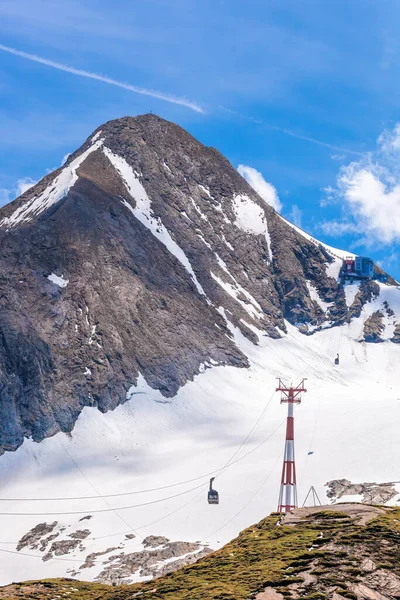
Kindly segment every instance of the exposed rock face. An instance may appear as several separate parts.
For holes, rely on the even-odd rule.
[[[78,529],[66,534],[67,528],[59,525],[56,521],[52,523],[40,523],[23,536],[16,547],[17,551],[27,549],[36,551],[36,556],[40,552],[43,563],[58,557],[68,557],[78,564],[67,571],[68,575],[75,577],[86,570],[99,565],[100,572],[96,580],[103,583],[114,584],[129,583],[134,575],[138,574],[142,577],[150,578],[157,577],[173,572],[182,567],[193,563],[212,552],[210,548],[199,542],[170,541],[165,536],[150,535],[143,539],[139,550],[134,552],[127,551],[126,544],[137,537],[133,534],[121,535],[121,539],[116,546],[108,547],[104,546],[104,550],[89,553],[85,556],[86,547],[85,542],[92,532],[88,529]],[[82,562],[79,567],[79,558],[71,558],[77,554],[83,555]]]
[[[143,546],[147,548],[153,548],[167,544],[169,541],[166,537],[162,536],[147,536],[143,541]]]
[[[256,344],[255,326],[261,333],[277,339],[285,329],[285,319],[309,332],[324,323],[337,324],[356,314],[364,299],[377,291],[372,283],[365,284],[352,312],[348,314],[342,287],[326,271],[333,259],[324,247],[303,237],[262,200],[218,151],[203,146],[184,130],[153,115],[113,120],[97,130],[61,169],[48,176],[0,212],[0,450],[15,450],[27,435],[38,441],[59,431],[70,432],[83,406],[95,406],[105,413],[126,400],[126,394],[141,374],[150,386],[160,390],[165,397],[171,397],[204,366],[223,365],[247,367],[247,359],[236,345],[229,327],[235,326]]]
[[[379,483],[353,483],[346,479],[328,481],[326,485],[328,487],[327,496],[334,500],[338,500],[344,496],[355,495],[357,496],[362,495],[362,501],[367,504],[374,504],[381,505],[386,503],[396,496],[398,493],[393,482]]]
[[[148,577],[155,578],[177,570],[181,567],[192,564],[213,551],[209,547],[202,547],[199,543],[176,542],[172,542],[166,541],[163,546],[156,549],[151,549],[127,554],[123,553],[113,556],[108,559],[109,564],[100,573],[96,579],[99,583],[118,584],[128,583],[132,575],[139,574],[140,577]],[[179,560],[171,561],[172,558],[176,558]]]
[[[23,536],[19,542],[18,541],[17,550],[19,551],[25,548],[30,548],[34,550],[39,548],[39,545],[43,546],[43,539],[49,539],[45,537],[54,531],[58,524],[58,522],[56,521],[52,523],[41,523],[36,526]],[[54,535],[58,536],[58,532]]]
[[[364,280],[361,284],[358,293],[357,293],[353,303],[349,310],[349,318],[359,317],[364,306],[368,302],[379,296],[379,285],[375,282],[371,280]]]
[[[384,329],[383,318],[384,314],[380,311],[375,311],[366,321],[364,325],[364,341],[374,343],[383,341],[380,336]]]
[[[393,343],[400,344],[400,323],[398,323],[395,328],[394,334],[391,340]]]

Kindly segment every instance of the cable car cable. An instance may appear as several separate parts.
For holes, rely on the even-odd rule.
[[[74,515],[87,515],[89,511],[91,514],[111,512],[131,509],[146,506],[163,502],[184,495],[202,487],[204,487],[204,482],[198,486],[174,495],[156,500],[151,501],[134,505],[119,507],[114,507],[110,508],[80,511],[46,512],[8,512],[0,512],[0,516],[51,516]]]
[[[147,528],[164,520],[177,513],[188,506],[192,502],[196,500],[199,496],[203,494],[203,489],[191,499],[170,513],[156,520],[141,526],[136,527],[135,531]],[[248,452],[229,464],[228,468],[239,462],[257,450],[273,437],[286,422],[286,417],[272,433],[267,436],[264,440]],[[122,532],[101,536],[94,536],[85,539],[92,541],[125,535],[131,533],[134,529],[130,529],[127,531]],[[0,542],[0,544],[18,544],[18,542]],[[198,488],[192,488],[195,489],[199,489],[200,485]]]
[[[219,476],[231,463],[234,464],[238,461],[231,462],[249,439],[261,420],[264,416],[267,409],[271,402],[275,393],[274,391],[262,412],[254,425],[239,447],[221,469],[208,472],[194,478],[171,484],[154,488],[150,488],[146,490],[138,490],[130,492],[126,492],[110,494],[99,494],[95,496],[63,497],[29,498],[0,498],[0,502],[33,502],[38,501],[42,502],[47,501],[60,501],[79,500],[105,498],[113,498],[152,492],[168,489],[196,481],[210,476],[217,472]],[[63,445],[64,449],[88,483],[95,489],[91,483],[81,470],[75,461]]]
[[[273,466],[271,470],[263,481],[259,488],[256,491],[248,502],[231,518],[220,527],[216,530],[207,536],[201,539],[200,543],[204,543],[204,541],[210,538],[216,534],[237,518],[251,503],[255,498],[267,482],[272,475],[278,463],[283,457],[283,452],[278,457]]]

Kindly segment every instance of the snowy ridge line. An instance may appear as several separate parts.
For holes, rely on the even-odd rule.
[[[333,256],[342,260],[348,257],[356,258],[355,257],[354,253],[332,247],[314,238],[309,234],[299,227],[295,225],[281,215],[278,215],[284,222],[303,237],[317,246],[321,245]]]
[[[6,226],[7,230],[15,226],[24,221],[29,221],[35,216],[37,216],[64,198],[75,184],[79,178],[76,171],[91,153],[99,149],[104,144],[104,139],[100,139],[95,142],[90,147],[67,166],[63,168],[61,172],[39,196],[35,196],[30,200],[15,210],[10,217],[4,217],[0,222],[0,226]]]
[[[152,213],[151,202],[144,187],[140,182],[138,176],[124,158],[114,153],[108,148],[104,146],[103,151],[105,155],[119,174],[130,196],[135,200],[136,206],[134,207],[123,198],[122,202],[143,225],[155,236],[182,265],[190,275],[200,295],[204,296],[208,300],[204,290],[196,276],[188,258],[178,244],[173,239],[159,217],[155,218]]]

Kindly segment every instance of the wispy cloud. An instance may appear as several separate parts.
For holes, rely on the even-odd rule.
[[[37,181],[34,180],[29,177],[26,177],[26,178],[18,180],[16,188],[17,196],[21,195],[27,191],[35,185],[36,185]]]
[[[148,96],[174,104],[181,105],[200,113],[204,113],[204,109],[198,104],[187,99],[162,92],[143,88],[115,80],[109,77],[68,66],[48,59],[0,44],[0,50],[19,57],[62,71],[78,76],[95,80],[124,89],[137,94]]]
[[[349,154],[361,156],[362,154],[361,152],[338,146],[319,140],[315,138],[300,134],[299,134],[288,129],[283,128],[275,126],[268,125],[268,127],[275,130],[280,131],[286,135],[299,139],[321,146],[334,150],[347,153]]]
[[[283,133],[285,135],[312,143],[333,150],[338,151],[342,153],[360,156],[364,153],[344,147],[334,145],[316,138],[301,134],[286,128],[280,127],[272,124],[264,120],[245,115],[239,112],[220,105],[219,109],[224,111],[246,121],[261,125],[269,129]],[[339,157],[335,156],[336,160]]]
[[[278,211],[281,211],[282,205],[279,199],[277,191],[273,185],[266,181],[261,173],[252,167],[240,164],[238,167],[238,171],[247,181],[254,190],[270,205]]]
[[[25,177],[27,178],[19,179],[10,189],[4,188],[0,188],[0,206],[7,204],[24,193],[29,189],[34,186],[37,182],[29,177]]]

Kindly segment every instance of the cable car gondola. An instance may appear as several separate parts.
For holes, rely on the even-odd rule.
[[[215,478],[216,477],[214,477],[210,479],[210,487],[208,493],[208,503],[211,504],[219,504],[219,495],[217,491],[212,488],[212,484]]]

